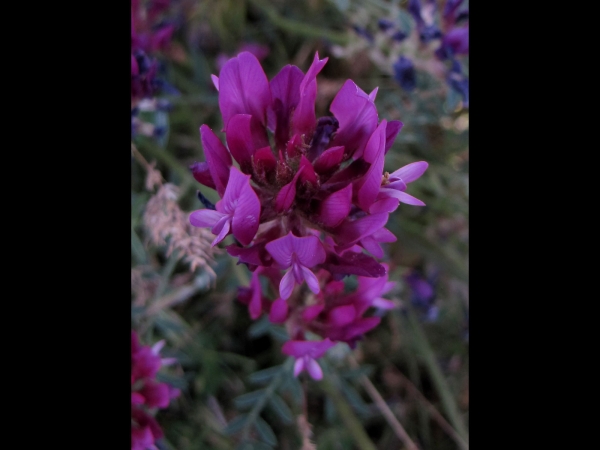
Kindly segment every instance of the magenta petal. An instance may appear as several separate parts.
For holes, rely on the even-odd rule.
[[[274,131],[276,144],[277,148],[283,147],[288,142],[290,131],[290,118],[293,111],[297,106],[300,100],[300,85],[304,77],[303,72],[295,66],[287,65],[271,80],[270,85],[272,96],[272,106],[269,112],[269,128]]]
[[[339,245],[343,245],[345,247],[349,247],[363,238],[372,234],[379,229],[385,226],[390,215],[386,213],[379,213],[377,214],[372,214],[353,221],[344,222],[341,226],[336,229],[336,239]]]
[[[380,190],[384,163],[383,152],[371,166],[367,172],[356,184],[358,206],[365,211],[368,211],[372,205],[376,200]]]
[[[369,101],[370,99],[373,103],[375,101],[377,93],[379,88],[377,87],[375,88],[374,88],[372,92],[368,95]]]
[[[213,227],[219,220],[228,215],[222,213],[218,211],[206,209],[201,209],[203,210],[198,210],[191,213],[189,219],[191,224],[196,227]]]
[[[345,146],[336,146],[330,148],[326,150],[314,160],[313,164],[314,166],[314,170],[318,173],[324,173],[329,171],[335,168],[340,164],[343,157]]]
[[[273,154],[272,150],[270,146],[266,146],[255,151],[254,156],[254,164],[256,168],[262,168],[265,172],[269,172],[275,169],[277,162]]]
[[[256,234],[258,230],[261,211],[261,205],[257,195],[249,183],[249,176],[239,196],[233,217],[232,224],[232,230],[235,237],[239,240],[242,245],[249,245]]]
[[[300,161],[300,165],[299,166],[301,170],[304,169],[302,175],[300,176],[301,182],[310,182],[313,186],[317,186],[317,176],[313,167],[310,161],[302,154]]]
[[[373,132],[377,128],[378,119],[377,110],[373,101],[351,80],[347,80],[334,99],[331,105],[330,110],[339,122],[339,128],[332,145],[344,145],[346,153],[353,156],[356,159],[361,156],[365,145]]]
[[[227,144],[232,155],[239,164],[243,172],[247,173],[251,173],[251,167],[252,157],[257,149],[269,146],[269,142],[265,130],[255,117],[247,114],[238,114],[231,117],[226,130],[226,138]]]
[[[360,243],[364,249],[368,251],[372,255],[376,258],[382,259],[384,253],[382,248],[379,244],[378,241],[371,236],[368,236],[361,239]]]
[[[249,312],[252,319],[255,320],[261,315],[262,311],[262,295],[260,282],[257,270],[252,275],[251,286],[252,294],[249,306]]]
[[[216,204],[217,210],[227,214],[232,214],[235,210],[237,206],[239,198],[246,187],[250,187],[249,181],[251,176],[244,174],[234,166],[231,166],[228,184],[222,199]]]
[[[284,323],[287,318],[288,313],[289,309],[287,302],[281,298],[276,299],[271,305],[271,309],[269,312],[269,320],[273,323]]]
[[[209,166],[216,189],[220,196],[223,196],[229,177],[229,168],[232,164],[231,156],[226,148],[221,141],[208,126],[202,125],[200,128],[201,140],[206,158],[206,160]]]
[[[312,358],[308,358],[305,364],[306,369],[310,376],[315,380],[321,380],[323,377],[323,373],[321,368],[317,362],[313,359]]]
[[[304,358],[297,358],[294,364],[294,376],[296,377],[303,371],[305,367],[303,366],[305,365]]]
[[[397,241],[397,238],[392,232],[385,228],[381,228],[373,233],[371,236],[379,242],[383,242],[388,243]]]
[[[211,75],[211,79],[217,91],[219,91],[219,79],[216,75],[212,74]]]
[[[424,161],[420,161],[418,162],[414,162],[402,167],[391,174],[389,179],[398,178],[407,183],[414,181],[420,177],[425,171],[428,167],[428,163]]]
[[[327,350],[336,344],[328,338],[321,341],[299,341],[297,340],[285,342],[282,348],[282,353],[298,358],[306,356],[316,359],[324,355]]]
[[[350,184],[344,188],[332,194],[322,201],[319,211],[319,217],[323,224],[329,227],[336,227],[348,216],[351,207],[352,193],[352,185]]]
[[[335,327],[342,327],[351,323],[355,320],[356,316],[356,308],[352,305],[344,305],[332,309],[329,313],[327,317],[328,324]]]
[[[279,290],[280,296],[283,300],[287,300],[291,295],[293,291],[294,285],[295,287],[295,282],[293,274],[293,269],[290,269],[282,278],[279,286]]]
[[[229,60],[222,68],[219,78],[219,105],[223,119],[224,127],[228,128],[229,121],[235,114],[249,114],[256,118],[261,124],[266,125],[266,111],[271,102],[271,95],[268,80],[257,58],[249,52],[242,52],[236,57]]]
[[[134,404],[143,404],[145,401],[145,399],[143,395],[142,395],[138,392],[132,392],[131,395],[131,403]]]
[[[386,143],[384,153],[387,153],[393,144],[395,139],[397,135],[400,131],[402,129],[403,123],[399,121],[392,120],[387,123],[386,132]]]
[[[217,189],[211,173],[210,168],[207,162],[198,162],[189,167],[192,172],[193,177],[200,183],[204,185],[213,189]]]
[[[426,206],[425,203],[418,199],[404,192],[400,191],[395,191],[396,193],[396,198],[398,198],[401,203],[403,203],[416,206]]]
[[[306,322],[310,322],[316,318],[323,310],[325,306],[324,304],[316,304],[318,305],[313,305],[306,308],[302,313],[302,319]]]
[[[300,267],[302,271],[303,277],[311,291],[317,295],[320,291],[319,281],[312,271],[304,266],[301,265]]]
[[[286,237],[290,236],[293,251],[297,256],[300,263],[305,267],[310,268],[325,261],[326,254],[322,244],[317,236],[310,236],[299,238],[294,236],[290,233]]]
[[[394,181],[391,182],[381,187],[384,189],[393,189],[397,190],[404,191],[408,188],[406,184],[403,180],[395,178]]]
[[[223,240],[229,233],[231,224],[230,216],[225,216],[216,224],[211,231],[214,234],[218,234],[211,244],[213,247]]]
[[[290,267],[293,250],[292,244],[291,233],[289,233],[286,236],[279,238],[268,243],[265,246],[266,249],[280,266],[284,269]]]
[[[293,178],[291,182],[282,187],[275,199],[275,209],[278,213],[282,213],[287,211],[292,205],[296,195],[296,184],[297,180],[304,168],[302,166]]]
[[[269,320],[273,323],[279,324],[284,323],[287,318],[289,308],[287,303],[284,299],[279,298],[272,303],[269,315]]]
[[[377,128],[370,137],[365,147],[363,155],[363,159],[367,162],[373,164],[379,157],[384,155],[386,135],[387,122],[384,118],[381,122]]]
[[[319,60],[317,51],[311,65],[300,85],[300,100],[293,116],[293,132],[310,136],[316,124],[315,107],[315,102],[317,91],[316,75],[322,70],[328,59]]]
[[[381,195],[379,195],[377,201],[371,205],[369,209],[369,213],[374,214],[384,212],[390,213],[396,210],[399,204],[399,200],[395,198],[391,197],[384,197],[380,199]]]

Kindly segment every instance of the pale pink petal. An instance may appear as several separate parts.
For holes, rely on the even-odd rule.
[[[322,70],[328,59],[319,60],[317,51],[310,67],[300,85],[300,99],[293,116],[293,133],[304,134],[310,138],[316,124],[315,107],[315,102],[317,91],[316,75]]]
[[[335,146],[325,150],[324,152],[315,159],[313,163],[315,171],[319,173],[325,173],[336,168],[340,164],[343,157],[345,146]]]
[[[373,307],[386,310],[390,310],[396,308],[396,304],[391,300],[386,299],[382,298],[375,298],[372,303]]]
[[[222,197],[225,191],[229,177],[229,169],[232,165],[232,160],[227,148],[223,145],[221,141],[207,125],[201,125],[200,130],[201,140],[207,162],[218,193]]]
[[[211,75],[211,79],[217,91],[219,91],[219,79],[216,75],[212,74]]]
[[[292,268],[282,277],[279,287],[280,296],[283,300],[287,300],[291,295],[293,291],[295,284]]]
[[[402,122],[394,120],[387,122],[386,133],[386,143],[384,153],[387,153],[393,144],[396,137],[402,128],[403,124]]]
[[[312,271],[304,266],[301,265],[300,267],[302,271],[304,280],[305,280],[308,286],[313,293],[318,294],[320,291],[319,281]]]
[[[332,194],[322,201],[319,210],[319,218],[325,226],[332,227],[338,226],[348,215],[352,205],[352,185],[350,184],[344,188]]]
[[[266,126],[266,111],[271,102],[271,95],[268,80],[257,58],[249,52],[242,52],[235,58],[230,59],[221,69],[219,79],[219,105],[223,119],[224,127],[227,128],[230,118],[237,114],[250,114]]]
[[[304,370],[305,366],[304,357],[296,359],[296,360],[294,364],[294,376],[296,377]]]
[[[323,377],[323,373],[321,368],[317,362],[313,359],[311,358],[307,358],[307,362],[305,363],[305,367],[310,376],[315,380],[321,380]]]
[[[228,215],[214,210],[202,209],[191,213],[189,219],[192,226],[199,227],[213,227],[219,220]]]
[[[297,180],[304,168],[305,167],[301,167],[294,177],[291,182],[282,187],[275,199],[275,209],[278,213],[282,213],[288,211],[292,205],[296,195],[296,184]]]
[[[257,119],[253,116],[246,114],[238,114],[231,117],[226,129],[226,140],[231,154],[239,164],[243,172],[251,174],[252,168],[251,169],[252,157],[257,149],[263,148],[269,146],[269,142],[265,130]]]
[[[418,199],[404,192],[400,191],[396,191],[397,193],[397,197],[401,203],[403,203],[416,206],[426,206],[425,203]]]
[[[333,142],[334,146],[345,145],[345,152],[357,159],[361,156],[365,145],[373,132],[377,128],[378,119],[377,110],[373,101],[365,95],[352,80],[347,80],[332,102],[330,110],[339,122],[339,128]]]
[[[325,261],[326,254],[322,244],[317,236],[310,236],[298,238],[290,233],[291,241],[293,252],[297,255],[299,263],[309,268],[310,268]]]
[[[389,175],[391,179],[398,178],[402,180],[406,183],[409,183],[419,178],[425,171],[428,167],[428,163],[424,161],[420,161],[418,162],[414,162],[402,167]]]
[[[269,314],[269,320],[273,323],[279,324],[284,323],[287,318],[289,307],[287,302],[284,299],[280,298],[272,302]]]

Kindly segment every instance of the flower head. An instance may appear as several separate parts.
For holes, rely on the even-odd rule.
[[[213,206],[204,200],[205,208],[192,213],[189,220],[194,226],[211,228],[217,245],[231,232],[238,242],[227,247],[228,254],[235,256],[253,272],[250,287],[240,288],[239,300],[248,305],[251,318],[257,319],[264,311],[273,323],[285,323],[294,339],[284,346],[284,352],[296,356],[295,374],[306,369],[314,379],[320,379],[322,372],[315,360],[338,340],[352,345],[379,322],[381,318],[365,316],[370,308],[387,309],[391,302],[381,297],[387,286],[387,266],[376,261],[385,254],[380,244],[395,241],[395,236],[385,228],[389,215],[401,202],[411,205],[424,204],[406,193],[408,183],[417,179],[428,168],[425,162],[414,163],[389,174],[383,171],[385,156],[403,125],[398,121],[379,120],[375,103],[377,88],[367,94],[351,80],[346,81],[331,103],[329,116],[316,117],[317,76],[328,61],[316,53],[306,73],[292,65],[286,66],[269,81],[256,57],[247,51],[224,63],[218,77],[213,75],[213,82],[219,93],[219,105],[223,120],[224,141],[205,124],[199,128],[206,161],[196,163],[191,167],[195,180],[217,192],[223,198]],[[361,288],[354,294],[343,294],[339,289],[340,280],[347,275],[359,275]],[[266,277],[278,295],[270,300],[261,289],[260,277]],[[307,341],[305,332],[310,331],[323,337],[325,341]],[[371,286],[367,279],[381,280]]]

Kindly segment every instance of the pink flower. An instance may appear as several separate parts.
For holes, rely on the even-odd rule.
[[[294,356],[296,360],[294,366],[294,376],[298,376],[302,371],[306,370],[313,379],[318,380],[322,379],[323,373],[321,368],[316,360],[324,355],[329,348],[333,347],[335,343],[328,339],[321,341],[287,341],[282,348],[282,352],[287,355]]]
[[[176,360],[170,358],[160,359],[159,352],[165,341],[160,341],[151,347],[141,345],[136,333],[132,329],[131,336],[131,357],[132,361],[131,380],[132,385],[131,402],[132,428],[131,427],[132,450],[157,449],[153,442],[163,436],[163,432],[153,416],[153,412],[155,409],[168,407],[171,399],[179,395],[180,391],[164,383],[157,382],[154,378],[161,366],[172,363]]]

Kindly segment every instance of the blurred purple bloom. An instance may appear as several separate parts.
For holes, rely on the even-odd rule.
[[[306,370],[313,379],[317,380],[321,380],[323,376],[322,370],[316,360],[324,355],[326,351],[336,345],[328,338],[322,341],[287,341],[282,348],[283,353],[290,356],[294,356],[296,360],[294,366],[294,376],[298,376],[302,371]]]
[[[414,66],[411,60],[401,55],[397,62],[393,65],[394,73],[394,78],[403,89],[410,92],[416,87],[416,75]]]
[[[424,278],[418,271],[414,270],[404,277],[412,292],[411,299],[411,304],[421,311],[425,320],[430,321],[437,321],[438,309],[434,304],[436,296],[436,293],[434,285],[435,281],[435,276],[428,279]]]
[[[387,19],[383,19],[383,18],[378,20],[378,26],[380,30],[385,31],[394,28],[395,24],[393,21]]]

